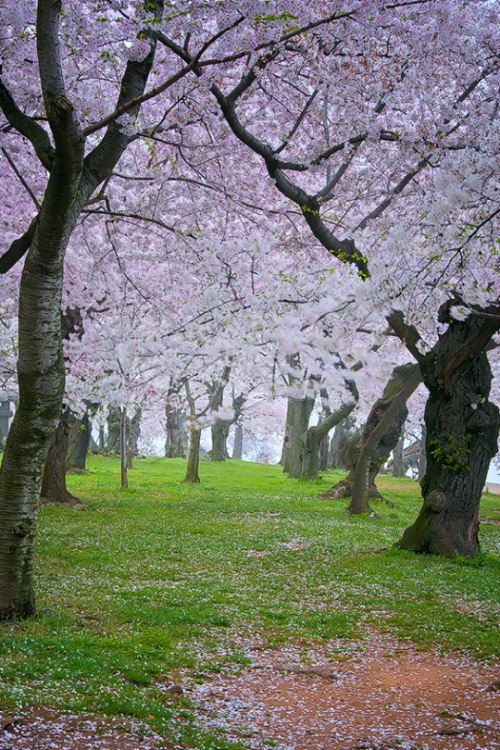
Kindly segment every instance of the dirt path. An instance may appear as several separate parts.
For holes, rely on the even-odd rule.
[[[239,645],[250,655],[254,663],[239,674],[220,674],[198,686],[187,673],[181,681],[186,695],[196,704],[196,717],[201,727],[222,732],[226,738],[245,743],[253,750],[365,750],[500,750],[500,666],[482,666],[470,659],[459,655],[440,656],[436,651],[422,651],[378,634],[371,634],[364,642],[331,641],[324,647],[315,649],[302,645],[278,649],[266,649],[255,643],[243,642]],[[140,726],[83,717],[60,715],[45,708],[16,717],[4,717],[0,734],[0,750],[152,750],[158,748],[173,750],[173,746],[157,736],[143,736]],[[499,690],[490,688],[497,681]]]
[[[274,740],[276,748],[291,750],[353,750],[357,748],[398,748],[434,750],[455,749],[471,750],[500,748],[500,691],[488,690],[489,685],[500,679],[500,668],[484,667],[469,659],[457,655],[441,657],[434,651],[424,651],[378,636],[373,636],[359,653],[359,642],[350,643],[351,652],[343,641],[336,645],[343,651],[335,651],[331,643],[323,651],[294,648],[254,651],[255,664],[237,676],[230,677],[221,675],[194,690],[192,697],[199,699],[199,720],[206,725],[223,728],[236,740],[245,738],[253,750],[264,750]]]

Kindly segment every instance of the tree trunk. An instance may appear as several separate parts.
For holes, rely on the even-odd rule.
[[[108,410],[107,424],[108,430],[108,435],[106,449],[109,452],[117,452],[120,448],[120,408],[111,405]]]
[[[142,407],[137,407],[131,420],[128,421],[127,461],[127,469],[133,469],[133,458],[138,455],[138,442],[141,430],[140,425],[142,411]]]
[[[315,426],[311,427],[302,435],[301,444],[302,445],[301,480],[312,480],[318,476],[319,468],[319,451],[320,445],[324,438],[327,438],[329,432],[349,415],[356,406],[359,396],[357,389],[353,381],[346,381],[346,385],[353,399],[347,402],[334,412],[329,414],[322,422]]]
[[[404,431],[402,434],[398,442],[393,450],[393,466],[392,473],[393,477],[397,478],[401,478],[405,476],[403,453],[404,449]]]
[[[328,469],[341,469],[345,470],[348,468],[342,460],[342,450],[346,442],[352,434],[355,426],[355,421],[353,417],[349,416],[336,426],[332,437],[330,443],[328,458]]]
[[[128,488],[127,465],[127,449],[128,445],[127,434],[127,416],[126,407],[122,407],[120,410],[120,455],[121,477],[121,488]]]
[[[0,472],[0,618],[32,615],[35,610],[33,582],[33,558],[38,506],[45,464],[50,444],[60,416],[65,377],[61,330],[61,305],[64,259],[67,244],[84,204],[113,169],[129,143],[128,137],[115,122],[111,124],[97,146],[85,156],[85,138],[65,88],[59,43],[61,3],[50,0],[38,0],[36,25],[38,67],[46,116],[53,138],[26,114],[22,113],[23,134],[29,133],[38,156],[49,175],[39,214],[23,237],[22,248],[29,248],[24,265],[19,293],[18,364],[19,404],[9,434]],[[155,54],[155,41],[152,37],[150,53],[141,61],[128,61],[122,80],[118,105],[144,91]],[[0,105],[11,126],[17,128],[20,121],[17,108],[10,94],[3,96]],[[157,17],[161,17],[162,4],[151,1],[148,5]]]
[[[349,514],[371,513],[371,509],[368,502],[370,485],[375,479],[369,475],[373,472],[377,473],[380,467],[398,441],[403,424],[407,417],[406,401],[421,382],[422,378],[418,364],[411,364],[395,368],[390,381],[384,392],[384,398],[378,402],[379,406],[372,422],[367,439],[362,448],[358,459],[352,489],[351,500],[347,510]],[[364,436],[368,433],[365,427]]]
[[[172,406],[167,402],[165,409],[166,411],[166,431],[165,454],[166,458],[186,458],[186,445],[185,415],[181,410]]]
[[[418,468],[418,480],[421,484],[426,474],[427,463],[426,452],[426,438],[427,432],[425,424],[422,426],[421,447]]]
[[[228,455],[227,446],[227,439],[229,431],[229,422],[225,421],[221,421],[211,426],[212,445],[211,456],[211,461],[225,461]]]
[[[91,422],[89,414],[86,412],[82,418],[72,417],[72,426],[70,444],[66,463],[68,468],[76,468],[85,471],[87,454],[89,449],[91,437]]]
[[[425,412],[427,470],[422,482],[423,506],[414,524],[405,531],[397,546],[404,549],[447,555],[459,554],[470,557],[479,551],[478,530],[479,505],[491,458],[496,454],[500,420],[498,408],[488,400],[492,377],[485,347],[498,326],[498,313],[482,317],[480,310],[463,321],[451,320],[443,306],[439,320],[451,324],[433,348],[432,355],[422,359],[421,366],[425,383],[430,392]]]
[[[66,485],[66,458],[68,447],[70,428],[69,418],[70,416],[70,409],[65,405],[63,405],[61,415],[52,440],[50,446],[45,466],[41,491],[41,497],[47,502],[63,504],[81,504],[80,500],[69,492]]]
[[[372,512],[368,502],[368,497],[382,499],[375,484],[375,479],[381,466],[387,459],[399,439],[401,427],[407,417],[407,411],[404,400],[395,414],[391,409],[390,417],[386,416],[392,404],[418,369],[416,365],[411,364],[394,368],[384,391],[383,397],[376,402],[372,408],[362,433],[358,439],[354,434],[346,443],[342,451],[342,458],[350,472],[346,478],[319,496],[325,499],[334,500],[344,498],[352,498],[354,485],[357,479],[357,497],[349,506],[348,511],[355,514]],[[376,429],[378,439],[369,441]],[[365,487],[366,480],[369,484]]]
[[[185,483],[200,483],[200,480],[198,472],[201,434],[201,430],[191,426],[190,433],[190,443],[188,455],[187,468],[185,479],[182,481]]]
[[[328,467],[329,446],[330,442],[328,433],[322,440],[319,447],[319,471],[326,472]]]
[[[288,401],[284,442],[283,449],[283,472],[288,474],[292,478],[300,478],[302,473],[303,447],[302,437],[308,428],[309,419],[313,409],[315,399],[311,397],[306,397],[303,399],[297,399],[289,398]]]
[[[243,425],[237,424],[235,428],[234,443],[233,448],[233,452],[232,459],[242,460],[243,444]]]

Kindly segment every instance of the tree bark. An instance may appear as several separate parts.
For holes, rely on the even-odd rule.
[[[142,411],[140,406],[135,409],[134,415],[131,419],[127,421],[127,469],[133,469],[133,458],[137,456],[138,452],[138,442],[140,435],[140,423]]]
[[[425,424],[422,426],[421,447],[418,468],[419,469],[418,476],[418,480],[421,484],[425,476],[427,467],[426,446],[426,438],[427,432]]]
[[[106,447],[107,452],[117,452],[120,448],[120,408],[111,405],[108,410],[107,422],[108,432]]]
[[[369,435],[361,450],[357,463],[352,489],[351,500],[347,510],[351,514],[372,513],[369,503],[370,472],[374,463],[377,473],[385,457],[385,460],[399,439],[402,426],[407,416],[406,402],[411,395],[421,382],[422,377],[418,365],[411,364],[394,369],[392,377],[384,392],[384,402],[379,404],[379,410],[382,414],[377,424],[373,426]],[[377,455],[377,449],[383,440],[385,444]]]
[[[355,421],[353,417],[349,416],[336,426],[330,442],[328,458],[328,469],[341,469],[345,470],[348,468],[342,460],[342,450],[346,442],[352,434],[355,426]]]
[[[406,384],[410,381],[418,367],[412,364],[401,367],[395,367],[382,396],[373,406],[362,433],[358,439],[354,434],[346,443],[342,451],[342,459],[346,464],[349,472],[346,478],[319,496],[325,499],[334,500],[344,498],[352,498],[356,479],[358,497],[348,506],[348,513],[373,513],[368,501],[368,497],[382,499],[375,484],[375,479],[381,466],[385,462],[399,439],[400,431],[408,413],[404,401],[395,413],[392,409],[388,418],[387,414],[392,404]],[[366,462],[368,458],[368,487],[364,485],[366,478]],[[379,439],[369,440],[376,429]]]
[[[392,473],[393,477],[397,478],[401,478],[405,476],[404,461],[403,453],[404,449],[404,431],[402,434],[398,442],[393,450],[393,466]]]
[[[185,483],[200,483],[199,472],[198,474],[200,449],[201,430],[191,426],[190,433],[190,443],[188,455],[186,475],[183,481]]]
[[[76,468],[85,471],[87,454],[89,449],[91,437],[91,420],[87,411],[81,419],[77,417],[73,416],[70,443],[66,463],[68,468]]]
[[[186,443],[185,417],[184,413],[179,409],[172,406],[167,401],[166,408],[166,431],[165,454],[166,458],[186,458],[185,441]]]
[[[36,26],[38,67],[47,120],[53,137],[54,147],[45,129],[18,109],[11,95],[2,97],[1,108],[10,125],[33,143],[36,153],[49,175],[39,216],[33,220],[21,243],[27,254],[22,275],[19,300],[18,359],[19,404],[9,434],[0,473],[0,618],[32,615],[35,610],[33,582],[33,557],[38,505],[47,453],[61,413],[65,377],[61,332],[61,305],[64,257],[68,241],[84,205],[95,190],[112,171],[130,141],[118,123],[111,123],[97,146],[85,156],[85,139],[73,107],[67,96],[60,57],[59,34],[61,3],[53,0],[38,0]],[[156,41],[151,36],[151,51],[142,62],[128,61],[122,80],[118,105],[143,92],[153,63]],[[162,2],[150,0],[147,7],[161,18]]]
[[[50,446],[44,470],[41,492],[41,497],[45,502],[73,505],[82,504],[79,499],[69,492],[66,485],[66,460],[70,431],[70,411],[67,405],[63,405],[61,415],[52,440]]]
[[[453,320],[448,311],[452,302],[442,307],[439,318],[450,325],[427,356],[420,355],[420,364],[429,395],[425,413],[427,470],[422,482],[423,506],[414,524],[405,531],[397,546],[404,549],[450,556],[454,554],[472,556],[480,550],[478,537],[479,505],[491,458],[496,454],[500,417],[499,410],[489,399],[492,376],[485,348],[499,325],[498,308],[476,309],[465,321]],[[405,336],[410,335],[416,330],[406,326]],[[396,332],[400,335],[402,330],[400,325]],[[396,326],[402,321],[395,320]]]
[[[327,471],[328,467],[329,447],[330,444],[329,435],[326,435],[323,439],[320,444],[319,451],[319,471],[323,472]]]
[[[297,399],[289,398],[288,401],[284,442],[283,447],[283,472],[288,474],[289,478],[301,478],[302,468],[303,452],[304,448],[302,438],[308,427],[310,416],[314,407],[315,398],[310,397],[306,397],[302,399]]]
[[[120,407],[120,456],[121,478],[121,488],[128,488],[127,463],[128,442],[127,437],[127,414],[126,407]]]
[[[319,468],[319,450],[321,442],[327,437],[330,430],[343,421],[352,411],[355,407],[359,398],[356,386],[353,381],[345,381],[352,398],[347,402],[334,412],[329,414],[323,421],[316,426],[310,427],[302,436],[302,453],[301,480],[312,480],[318,476]]]
[[[243,426],[240,424],[236,424],[235,429],[233,452],[232,459],[242,460],[243,444]]]

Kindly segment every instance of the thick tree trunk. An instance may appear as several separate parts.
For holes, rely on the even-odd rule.
[[[127,416],[126,407],[122,407],[120,410],[120,455],[121,477],[121,488],[128,488],[127,463],[128,442],[127,437]]]
[[[52,440],[50,446],[45,466],[41,491],[41,498],[47,502],[63,504],[81,504],[80,500],[69,492],[66,485],[66,460],[70,431],[70,409],[65,405],[63,405],[61,415]]]
[[[285,432],[282,457],[283,463],[283,472],[288,474],[292,478],[300,478],[302,473],[303,447],[302,437],[308,428],[309,419],[313,409],[315,399],[311,397],[307,397],[303,399],[297,399],[289,398],[288,401]]]
[[[242,460],[243,444],[243,425],[237,424],[235,428],[234,443],[233,448],[233,452],[232,459]]]
[[[72,418],[72,425],[70,443],[67,458],[67,467],[85,470],[87,454],[89,449],[91,437],[91,422],[89,414],[86,412],[81,419],[77,417]]]
[[[492,377],[485,347],[498,324],[493,315],[482,317],[480,313],[472,314],[464,321],[452,321],[443,314],[440,321],[451,323],[433,349],[433,356],[422,360],[421,365],[425,383],[430,392],[425,412],[427,469],[422,484],[423,506],[415,523],[407,529],[397,546],[404,549],[447,555],[459,554],[470,557],[479,551],[478,530],[479,522],[478,517],[479,505],[491,458],[496,454],[500,420],[498,408],[488,400]]]
[[[190,432],[190,443],[188,455],[186,476],[183,482],[186,483],[200,483],[199,472],[198,474],[200,450],[201,430],[191,427]]]
[[[165,457],[170,458],[186,458],[186,451],[187,435],[185,425],[185,414],[179,409],[172,406],[167,402],[165,409],[166,411],[166,430],[165,453]]]
[[[212,445],[211,456],[211,461],[225,461],[228,456],[227,445],[227,441],[229,430],[230,422],[222,421],[211,426]]]

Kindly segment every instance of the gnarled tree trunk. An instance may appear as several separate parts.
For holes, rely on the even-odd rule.
[[[347,477],[329,490],[319,496],[325,499],[352,498],[347,511],[356,514],[372,512],[368,498],[382,498],[374,482],[380,468],[387,459],[399,439],[402,426],[407,417],[406,400],[417,386],[419,381],[414,384],[412,380],[418,371],[418,365],[410,364],[394,368],[383,395],[373,406],[361,435],[356,445],[350,445],[347,441],[343,454],[348,464],[349,472]],[[403,390],[410,381],[412,385],[409,391]],[[395,409],[391,407],[395,402],[400,405]],[[402,391],[407,395],[398,399]]]
[[[479,551],[478,530],[479,505],[491,458],[496,454],[500,420],[499,409],[489,401],[492,374],[485,349],[500,321],[497,308],[475,309],[466,320],[453,320],[448,311],[454,301],[440,309],[440,322],[450,324],[428,355],[420,355],[420,365],[429,396],[425,411],[427,468],[422,483],[423,506],[414,524],[405,531],[397,546],[404,549],[448,555],[459,554],[471,557]],[[410,347],[415,329],[405,326],[404,335],[409,337]],[[402,328],[400,319],[395,321],[396,331],[401,335]]]

